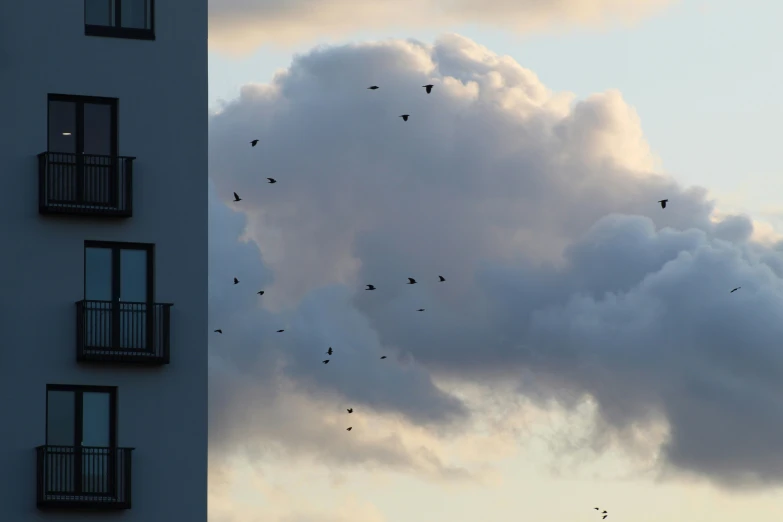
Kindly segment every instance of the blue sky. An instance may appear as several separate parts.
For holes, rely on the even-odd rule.
[[[663,168],[682,183],[706,185],[720,201],[720,209],[749,212],[758,217],[763,211],[780,208],[779,194],[783,191],[783,164],[777,153],[783,109],[779,88],[783,81],[779,58],[783,37],[777,28],[783,17],[783,4],[761,0],[746,1],[716,0],[708,4],[700,0],[686,0],[629,27],[613,27],[605,30],[573,29],[522,37],[505,31],[467,26],[453,27],[454,31],[475,40],[498,54],[507,54],[538,74],[543,83],[554,90],[567,90],[580,97],[613,88],[620,89],[628,103],[637,109],[650,146],[661,159]],[[262,48],[246,56],[233,56],[210,50],[210,101],[235,98],[244,83],[269,81],[276,70],[289,66],[293,52],[305,52],[317,44],[392,38],[414,38],[429,42],[442,31],[410,31],[402,29],[380,33],[354,33],[343,39],[310,41],[293,48]]]

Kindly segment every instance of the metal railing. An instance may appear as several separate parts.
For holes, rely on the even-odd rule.
[[[153,364],[168,364],[170,357],[170,310],[173,305],[168,303],[151,303],[87,300],[77,301],[77,361],[98,361],[135,362]]]
[[[133,157],[65,153],[57,152],[45,152],[38,155],[39,165],[39,212],[46,214],[55,213],[78,214],[98,214],[125,217],[132,216],[132,185]]]
[[[39,507],[71,507],[78,508],[101,507],[112,509],[131,509],[131,455],[134,448],[119,448],[80,446],[64,446],[44,445],[36,448],[37,456],[37,503]]]

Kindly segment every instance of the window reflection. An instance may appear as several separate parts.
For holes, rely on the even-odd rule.
[[[49,130],[48,143],[48,150],[52,152],[71,153],[76,153],[76,116],[77,112],[76,103],[65,101],[58,101],[50,100],[48,111],[48,126]]]
[[[114,0],[86,0],[85,7],[85,23],[89,25],[112,26],[114,25]]]
[[[84,122],[84,154],[107,155],[112,155],[111,144],[112,112],[112,107],[107,104],[84,103]]]
[[[49,390],[47,393],[48,397],[47,408],[47,444],[51,445],[68,446],[75,446],[75,394],[71,391],[61,391]]]
[[[85,249],[85,300],[91,300],[108,301],[112,300],[112,250],[108,248],[101,248],[89,247]]]
[[[125,302],[135,302],[144,303],[147,299],[147,252],[144,250],[125,249],[120,252],[121,257],[120,262],[120,286],[121,300]]]
[[[121,25],[124,27],[142,29],[150,28],[148,16],[148,4],[149,0],[121,0]]]

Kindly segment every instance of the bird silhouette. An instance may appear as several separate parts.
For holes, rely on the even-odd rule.
[[[218,329],[214,330],[214,333],[218,333],[220,334],[224,333],[222,331],[222,329]]]
[[[444,282],[446,281],[444,277],[439,275],[438,278],[439,276],[439,282]]]
[[[599,511],[601,510],[597,507],[593,508],[598,511]]]
[[[235,285],[239,283],[239,281],[235,276],[233,279],[233,284],[235,284]]]
[[[409,276],[408,280],[410,281],[406,284],[416,284],[417,282],[414,278],[410,278]]]
[[[367,286],[366,290],[374,290],[377,288],[373,285],[369,284],[365,285]]]
[[[347,411],[349,414],[353,412],[353,409],[351,408],[347,408]]]
[[[277,183],[277,181],[275,179],[271,178],[266,178],[268,179],[268,183],[271,184]]]
[[[255,139],[250,142],[250,143],[252,147],[254,147],[258,144],[259,140],[257,139]]]
[[[369,90],[375,90],[379,89],[379,87],[375,85],[368,87]]]
[[[428,84],[428,85],[421,86],[426,89],[426,92],[427,94],[431,93],[433,86],[434,85]]]
[[[385,359],[388,357],[386,356],[381,356],[380,359]]]
[[[258,295],[264,295],[265,291],[261,290],[262,291],[257,292]]]
[[[665,209],[668,201],[668,199],[663,199],[658,201],[660,204],[662,209]]]
[[[236,192],[233,193],[234,197],[234,202],[238,202],[242,200],[241,199]]]
[[[732,293],[740,289],[742,287],[740,286],[738,287],[737,287],[731,290],[730,293]]]
[[[277,333],[281,333],[285,331],[282,329],[280,330],[278,330]]]
[[[329,359],[321,361],[324,363],[322,364],[328,364],[330,360]]]
[[[351,431],[352,429],[352,427],[349,427],[345,430],[347,431]]]
[[[407,122],[409,117],[408,113],[400,116],[403,120],[403,121]]]
[[[326,353],[329,355],[332,355],[333,354],[333,350],[330,346]]]
[[[421,312],[425,311],[425,309],[418,309],[417,311]]]

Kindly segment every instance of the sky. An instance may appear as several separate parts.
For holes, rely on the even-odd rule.
[[[210,341],[210,521],[335,522],[512,520],[524,516],[550,522],[597,519],[596,505],[620,520],[727,521],[742,516],[761,522],[779,520],[783,462],[783,354],[776,347],[783,331],[783,250],[776,157],[772,153],[778,113],[775,22],[783,8],[758,2],[563,0],[559,2],[445,1],[344,0],[339,2],[213,0],[210,4],[210,330],[222,328]]]

